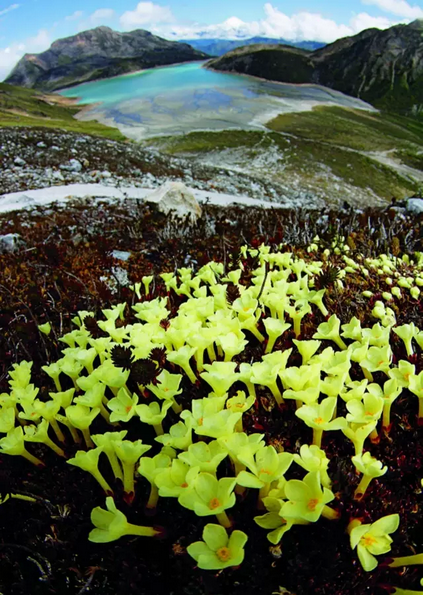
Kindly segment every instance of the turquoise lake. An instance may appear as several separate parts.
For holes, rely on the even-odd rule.
[[[203,68],[203,62],[194,62],[179,65],[150,69],[105,80],[93,81],[60,92],[67,97],[77,97],[81,104],[95,104],[79,113],[78,118],[82,120],[96,119],[104,123],[118,127],[126,135],[137,140],[157,135],[171,135],[197,130],[216,130],[232,128],[262,129],[267,121],[281,113],[309,110],[320,104],[372,109],[364,102],[329,89],[312,85],[294,85],[266,82],[250,77],[216,72]]]

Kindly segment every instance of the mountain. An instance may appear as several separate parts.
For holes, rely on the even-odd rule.
[[[221,57],[207,63],[208,67],[216,70],[238,72],[286,83],[310,83],[322,85],[362,99],[379,108],[404,114],[423,115],[423,20],[419,19],[407,25],[397,25],[383,31],[375,28],[366,30],[354,36],[340,39],[320,49],[310,52],[281,45],[255,45],[234,50]]]
[[[325,46],[325,44],[323,43],[311,41],[291,42],[281,38],[279,39],[263,37],[254,37],[247,39],[223,39],[211,38],[184,40],[191,46],[212,56],[221,56],[226,53],[239,47],[247,46],[255,44],[282,44],[312,51]]]
[[[207,59],[208,55],[193,48],[188,44],[170,41],[158,37],[145,30],[136,30],[129,33],[118,33],[107,27],[101,26],[54,42],[48,50],[39,54],[26,54],[17,64],[5,82],[10,84],[47,91],[73,86],[83,82],[115,76],[147,68],[183,62]]]

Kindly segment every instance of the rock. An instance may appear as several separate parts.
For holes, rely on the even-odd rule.
[[[409,199],[408,199],[406,204],[406,208],[408,212],[415,215],[423,213],[423,199],[419,198],[411,198]]]
[[[14,160],[14,164],[21,167],[26,165],[26,161],[23,159],[19,157],[16,157]]]
[[[113,258],[115,258],[119,260],[126,261],[130,258],[131,254],[130,252],[118,250],[113,250],[111,254]]]
[[[23,241],[20,235],[16,233],[11,233],[0,236],[0,252],[14,252],[18,250]]]
[[[83,166],[86,168],[88,168],[90,164],[89,160],[85,158],[82,161]]]
[[[112,176],[112,175],[109,171],[105,170],[100,173],[100,176],[103,178],[111,178]]]
[[[61,172],[57,170],[53,172],[52,177],[57,180],[64,181],[64,178]]]
[[[39,141],[41,142],[38,142],[36,146],[40,148],[46,148],[47,146],[43,141]]]
[[[160,211],[166,214],[172,213],[179,217],[184,218],[188,216],[192,222],[196,222],[198,218],[202,216],[202,210],[193,193],[181,182],[168,182],[162,186],[147,197],[146,201],[156,202]]]
[[[82,171],[82,165],[79,161],[75,159],[71,159],[69,162],[69,165],[67,169],[69,169],[69,171],[78,172]]]

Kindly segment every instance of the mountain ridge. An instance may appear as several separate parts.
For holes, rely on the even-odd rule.
[[[141,69],[197,60],[203,60],[209,57],[206,53],[196,50],[187,44],[165,40],[141,28],[128,33],[119,33],[108,27],[103,26],[81,32],[73,36],[57,40],[44,52],[37,54],[25,54],[18,63],[4,82],[9,84],[46,91],[53,91],[97,79],[107,78],[136,71]]]
[[[298,49],[295,53],[288,46],[268,45],[250,46],[236,49],[207,63],[207,67],[217,70],[247,74],[279,82],[319,84],[361,99],[379,108],[416,116],[423,115],[423,20],[419,19],[407,25],[397,25],[386,30],[368,29],[354,36],[340,39],[324,47],[311,52]]]
[[[272,45],[276,43],[300,48],[312,51],[325,46],[327,44],[311,41],[291,42],[282,38],[272,38],[257,36],[244,39],[230,39],[210,38],[188,39],[184,41],[196,49],[217,57],[222,55],[236,48],[255,44],[259,43]]]

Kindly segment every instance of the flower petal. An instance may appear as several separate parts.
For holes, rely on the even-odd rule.
[[[213,554],[212,550],[208,547],[206,543],[202,541],[198,541],[191,544],[187,547],[187,552],[197,563],[200,555],[208,555]]]
[[[232,555],[233,553],[234,555],[243,549],[249,537],[242,531],[238,530],[234,530],[231,535],[229,539],[228,547]]]
[[[378,563],[377,559],[364,547],[358,544],[357,550],[359,559],[361,563],[364,570],[368,572],[373,570],[377,567]]]
[[[205,526],[203,533],[203,540],[211,550],[215,552],[217,550],[222,547],[226,547],[228,542],[228,536],[226,531],[224,527],[220,525],[210,523]]]

